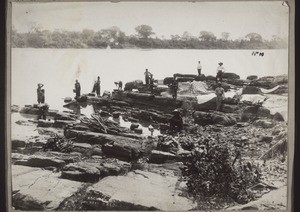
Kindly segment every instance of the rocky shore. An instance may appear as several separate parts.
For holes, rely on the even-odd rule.
[[[12,174],[12,203],[14,208],[20,210],[171,210],[246,209],[286,209],[287,191],[287,147],[288,143],[287,132],[287,76],[265,77],[259,79],[255,76],[250,76],[245,80],[240,79],[238,75],[227,73],[222,85],[226,92],[221,111],[215,111],[215,79],[211,76],[181,76],[177,100],[172,99],[168,86],[168,78],[164,80],[165,85],[158,85],[155,89],[157,95],[150,94],[144,86],[138,83],[127,84],[126,91],[114,91],[111,96],[95,97],[87,95],[85,103],[93,107],[95,113],[92,117],[67,109],[65,111],[49,110],[47,120],[35,120],[39,111],[36,105],[12,106],[11,166]],[[200,146],[210,142],[228,147],[233,161],[237,151],[241,156],[238,163],[243,164],[250,162],[260,169],[260,182],[247,189],[254,195],[245,203],[233,198],[225,199],[216,196],[208,199],[195,199],[188,189],[187,180],[182,173],[186,163]],[[184,131],[174,134],[168,134],[169,123],[173,109],[178,109],[184,117]],[[83,107],[81,103],[70,100],[65,106],[66,108]],[[274,199],[269,197],[276,195]]]

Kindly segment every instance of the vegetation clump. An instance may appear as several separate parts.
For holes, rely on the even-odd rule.
[[[57,134],[53,137],[49,138],[47,142],[43,145],[43,150],[46,151],[46,150],[55,151],[66,153],[69,153],[73,151],[73,146],[74,148],[73,142],[71,139],[67,139],[67,138],[63,136],[58,136]]]
[[[201,145],[194,150],[192,156],[185,162],[185,166],[182,171],[184,177],[187,181],[187,186],[190,192],[197,201],[206,198],[211,198],[216,195],[224,197],[230,197],[235,201],[242,204],[246,203],[252,199],[252,193],[247,189],[258,183],[261,175],[259,169],[249,162],[243,164],[242,162],[236,163],[237,159],[240,158],[240,151],[235,155],[231,154],[228,147],[223,144],[209,144]]]

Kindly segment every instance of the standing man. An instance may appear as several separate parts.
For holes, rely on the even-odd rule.
[[[177,97],[178,83],[175,76],[174,75],[172,86],[172,93],[173,99],[175,99],[176,101]]]
[[[77,79],[75,83],[75,87],[74,91],[76,94],[76,98],[80,97],[81,87],[79,82],[78,81]]]
[[[121,82],[123,81],[119,81],[118,84],[118,90],[122,90],[123,83]]]
[[[95,90],[98,97],[100,96],[100,92],[101,84],[100,78],[98,75],[97,80],[95,83]]]
[[[216,82],[217,84],[218,80],[219,78],[221,83],[222,82],[222,78],[224,71],[225,73],[225,69],[222,65],[224,64],[221,62],[217,64],[219,64],[219,66],[217,68]]]
[[[219,81],[217,88],[215,89],[216,99],[216,111],[219,111],[221,107],[222,101],[225,94],[225,92],[223,88],[222,89],[221,84]]]
[[[149,74],[150,74],[148,70],[147,68],[144,74],[145,76],[145,81],[146,85],[149,85]]]
[[[154,79],[152,74],[150,74],[150,89],[152,95],[154,92]]]
[[[38,83],[37,94],[37,98],[38,104],[42,103],[42,105],[45,101],[45,93],[44,89],[41,88],[44,86],[42,83]]]
[[[198,61],[198,65],[197,68],[198,72],[198,76],[202,75],[201,74],[201,71],[202,67],[200,63],[200,61]]]

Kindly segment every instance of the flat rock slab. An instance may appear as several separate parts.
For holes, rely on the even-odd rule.
[[[154,210],[183,211],[189,210],[195,207],[194,203],[190,200],[179,195],[180,194],[178,178],[170,176],[162,176],[158,174],[139,170],[130,172],[125,176],[107,177],[87,189],[87,194],[83,204],[86,209],[103,210]]]
[[[239,205],[228,208],[227,210],[286,210],[287,208],[287,186],[284,186],[276,190],[274,190],[264,195],[260,198],[257,200],[248,203],[244,205]]]
[[[59,178],[60,174],[38,168],[27,167],[25,166],[12,165],[12,191],[17,193],[13,195],[12,201],[13,205],[16,209],[27,210],[35,210],[56,209],[62,201],[78,191],[83,185],[82,183],[78,182],[71,181]]]
[[[38,155],[34,155],[25,159],[19,160],[18,160],[14,163],[17,165],[22,165],[34,167],[61,167],[65,165],[65,161],[58,159],[54,157],[49,157]]]

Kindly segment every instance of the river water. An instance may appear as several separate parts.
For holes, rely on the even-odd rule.
[[[67,96],[74,97],[73,91],[75,80],[78,79],[81,84],[82,93],[88,93],[92,91],[93,83],[99,75],[101,78],[101,92],[108,90],[110,91],[115,88],[114,82],[122,80],[124,86],[126,82],[138,79],[144,79],[144,72],[146,67],[153,74],[155,79],[162,79],[165,77],[171,76],[175,73],[192,74],[197,74],[196,68],[199,59],[202,65],[202,72],[206,75],[215,75],[218,62],[223,62],[227,72],[233,72],[240,75],[243,80],[249,75],[257,75],[260,77],[270,75],[288,74],[288,50],[261,50],[258,52],[263,52],[264,56],[252,55],[253,50],[166,50],[112,49],[108,50],[104,49],[50,49],[14,48],[12,51],[12,59],[11,86],[12,90],[11,97],[12,104],[23,105],[37,103],[36,93],[37,83],[43,83],[45,91],[46,101],[50,106],[51,109],[62,109],[63,102],[63,98]]]

